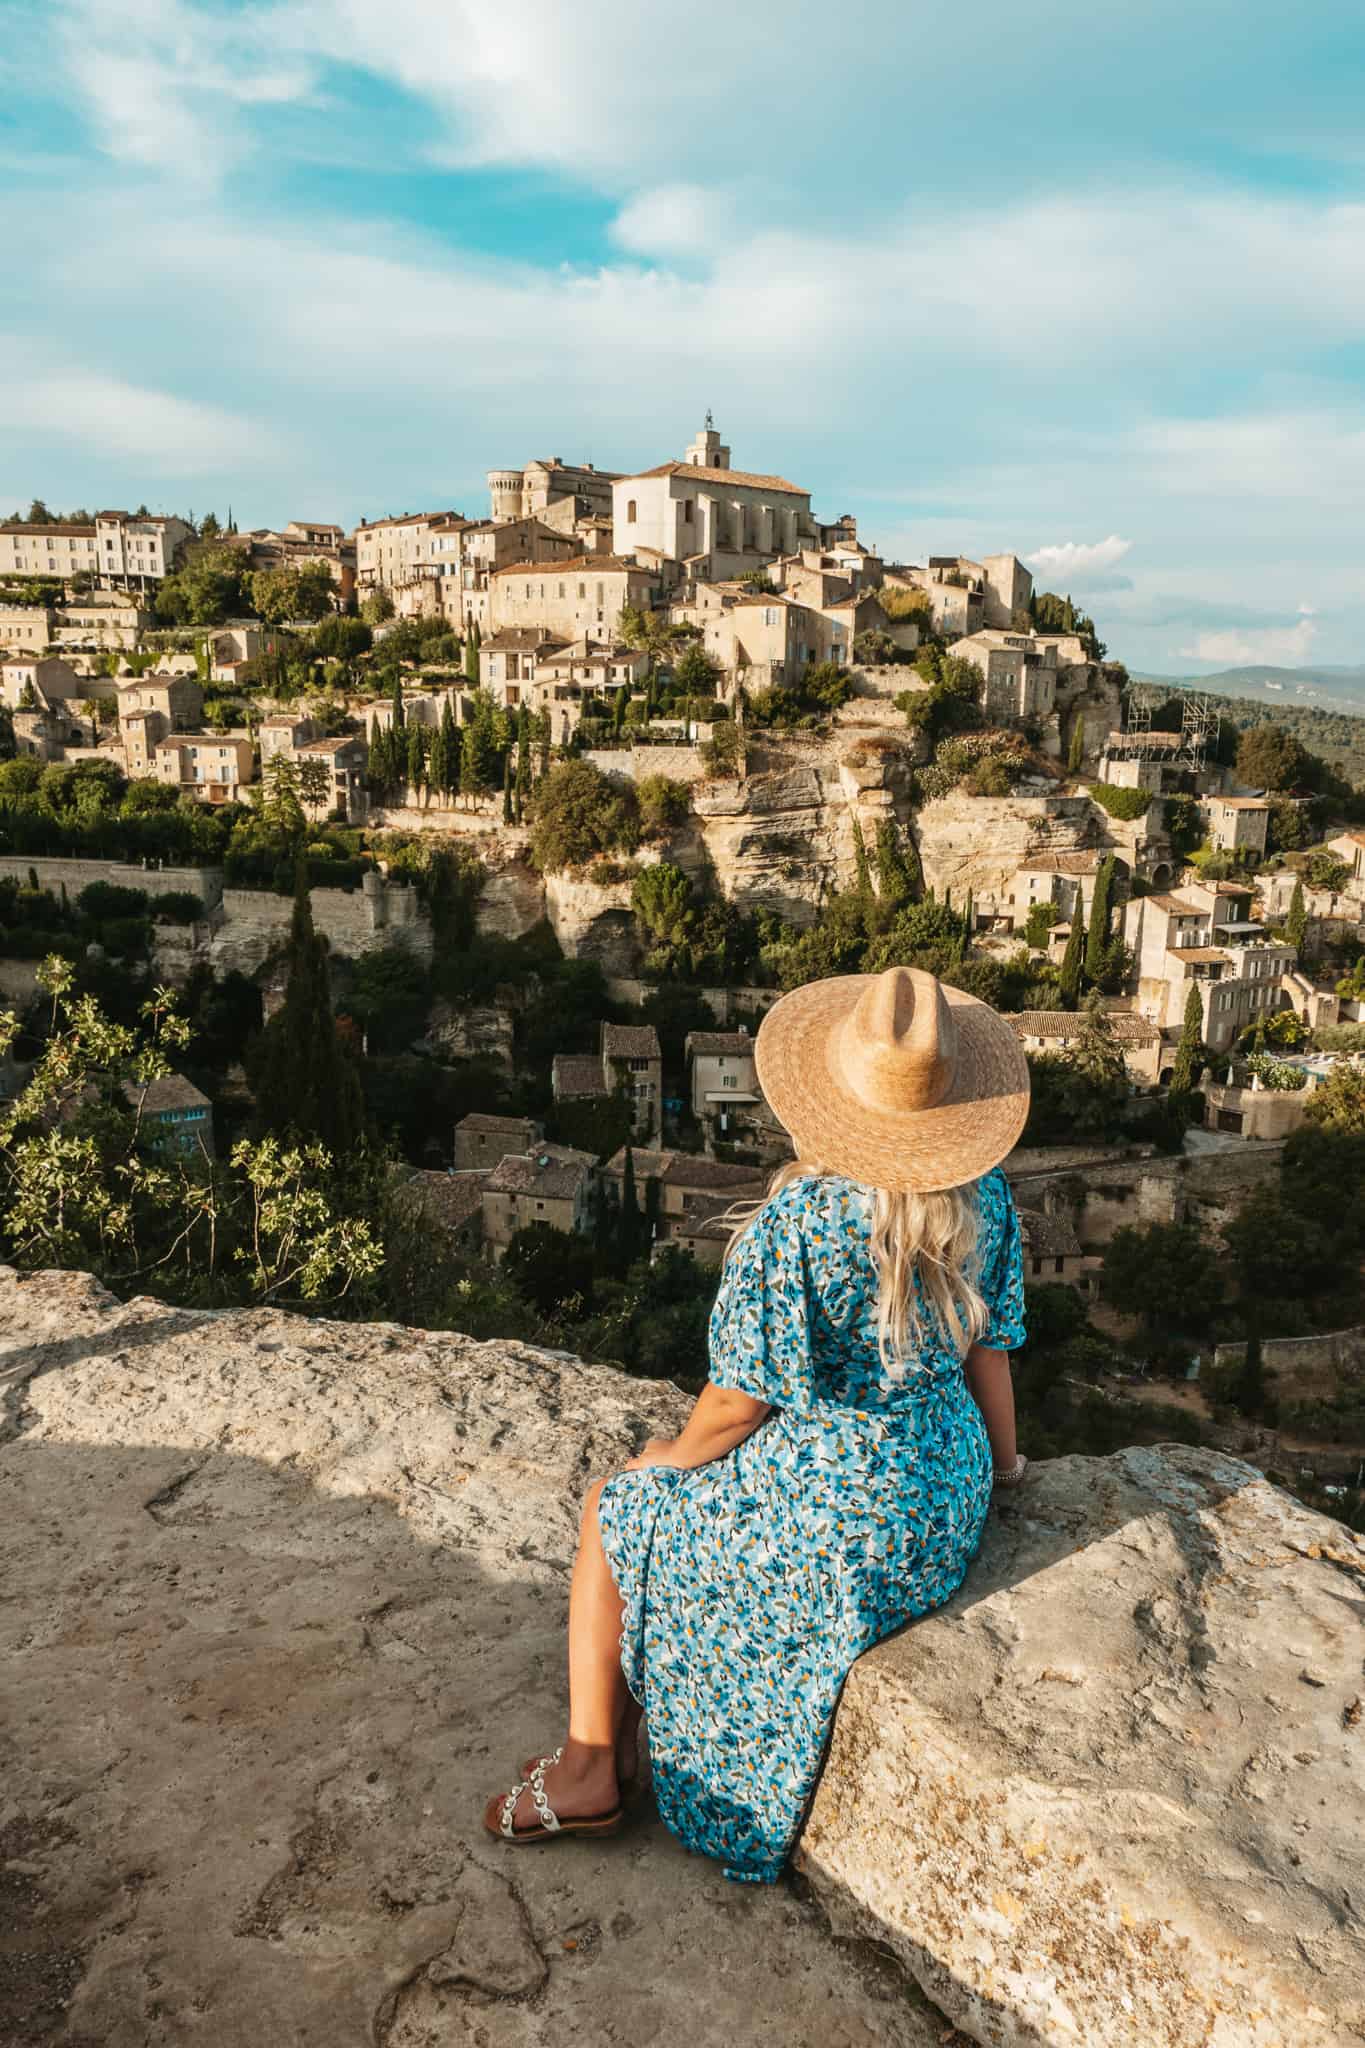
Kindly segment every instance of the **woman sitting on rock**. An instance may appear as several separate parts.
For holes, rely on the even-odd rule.
[[[822,980],[787,995],[766,1016],[754,1046],[762,1092],[792,1137],[796,1158],[732,1241],[710,1324],[710,1379],[676,1440],[650,1442],[622,1473],[588,1490],[569,1606],[570,1730],[562,1748],[525,1766],[521,1784],[489,1803],[484,1824],[505,1843],[613,1833],[634,1774],[643,1711],[659,1810],[670,1830],[742,1881],[774,1881],[790,1851],[814,1787],[840,1689],[853,1660],[892,1630],[944,1603],[958,1587],[982,1537],[992,1488],[1021,1478],[1007,1351],[1024,1340],[1018,1218],[999,1163],[1016,1143],[1028,1113],[1028,1069],[1012,1027],[985,1004],[919,970]]]

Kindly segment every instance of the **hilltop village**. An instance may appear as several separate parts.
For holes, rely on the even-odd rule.
[[[0,525],[0,987],[15,1016],[5,1074],[6,1235],[14,1261],[116,1267],[108,1220],[55,1208],[25,1147],[79,1137],[86,1172],[111,1158],[95,1111],[126,1117],[134,1151],[181,1190],[237,1174],[260,1215],[263,1143],[311,1137],[331,1164],[312,1189],[356,1254],[281,1255],[273,1299],[340,1301],[477,1334],[549,1334],[638,1370],[696,1376],[709,1293],[737,1211],[786,1153],[755,1076],[753,1030],[783,989],[818,975],[921,963],[1008,1011],[1034,1066],[1034,1116],[1011,1166],[1041,1333],[1021,1369],[1053,1446],[1211,1431],[1341,1505],[1365,1442],[1359,1204],[1365,1124],[1365,798],[1272,719],[1240,726],[1212,697],[1133,684],[1068,595],[1042,590],[1015,553],[887,561],[847,515],[823,519],[797,482],[739,468],[710,418],[680,456],[624,476],[551,457],[489,472],[486,515],[450,509],[240,532],[232,519],[31,510]],[[32,1090],[86,1001],[122,1040],[41,1114]],[[237,1299],[247,1280],[159,1246],[147,1223],[128,1270],[196,1300]],[[385,1224],[338,1192],[353,1147],[383,1161]],[[399,1256],[399,1215],[426,1249]]]

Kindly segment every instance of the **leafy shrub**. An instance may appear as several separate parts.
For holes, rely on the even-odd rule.
[[[686,820],[690,807],[690,791],[688,785],[661,774],[655,774],[642,778],[637,789],[641,826],[646,836],[657,837]]]
[[[77,899],[77,907],[85,915],[98,923],[113,919],[137,918],[145,915],[148,907],[147,895],[142,891],[97,880],[83,889]]]
[[[1089,786],[1089,795],[1109,816],[1121,821],[1135,821],[1146,814],[1154,800],[1150,792],[1097,782]]]
[[[616,786],[591,763],[578,759],[557,763],[535,789],[530,857],[542,873],[586,864],[594,855],[620,850],[633,851],[639,840],[639,801],[634,788]]]
[[[155,896],[149,905],[153,915],[164,922],[182,925],[192,923],[204,915],[203,900],[194,891],[168,891]]]

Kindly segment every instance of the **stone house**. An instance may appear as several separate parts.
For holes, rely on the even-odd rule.
[[[487,474],[493,525],[505,526],[527,519],[567,518],[570,524],[611,520],[613,487],[617,479],[616,473],[597,470],[592,464],[565,464],[558,455],[547,459],[535,459],[522,467],[490,470]]]
[[[984,678],[981,702],[987,717],[1002,721],[1035,721],[1046,718],[1055,710],[1057,677],[1055,649],[1031,634],[986,628],[950,644],[949,653],[976,663]]]
[[[760,1204],[766,1193],[768,1175],[754,1167],[671,1150],[636,1147],[630,1149],[640,1208],[646,1207],[648,1182],[655,1181],[658,1189],[657,1229],[654,1250],[672,1242],[693,1253],[702,1264],[719,1265],[734,1226],[733,1220],[722,1221],[735,1205]],[[604,1182],[619,1207],[624,1183],[626,1148],[621,1148],[603,1167]]]
[[[53,642],[56,611],[51,607],[18,603],[0,603],[0,653],[22,655],[42,655]]]
[[[300,764],[316,758],[328,767],[331,793],[327,809],[352,825],[363,823],[369,813],[369,797],[367,777],[369,745],[364,734],[344,734],[305,740],[296,751]]]
[[[1266,797],[1210,794],[1201,799],[1200,809],[1208,830],[1210,843],[1215,850],[1239,853],[1247,851],[1264,856],[1271,805]]]
[[[315,721],[306,714],[282,714],[270,715],[262,720],[258,730],[258,739],[263,770],[269,759],[281,754],[295,758],[303,745],[317,736]]]
[[[244,622],[215,629],[207,638],[210,680],[236,682],[242,665],[257,659],[264,652],[275,650],[275,636],[269,628],[255,622]]]
[[[144,1130],[158,1148],[185,1157],[214,1159],[215,1153],[211,1103],[208,1097],[183,1076],[172,1073],[156,1078],[139,1088],[131,1085],[127,1092]]]
[[[1156,1088],[1160,1077],[1162,1054],[1162,1033],[1149,1019],[1124,1011],[1106,1011],[1106,1020],[1122,1050],[1128,1074],[1135,1087]],[[1038,1054],[1066,1053],[1080,1037],[1086,1020],[1083,1012],[1032,1011],[1012,1014],[1009,1020],[1026,1052]]]
[[[0,661],[0,703],[12,711],[24,708],[51,710],[58,704],[98,696],[108,689],[107,681],[82,676],[61,656],[36,653],[32,654],[14,654]]]
[[[887,571],[885,581],[892,587],[924,589],[929,598],[932,628],[938,638],[948,641],[974,634],[985,626],[985,588],[984,567],[960,557],[931,557],[926,567],[911,566]]]
[[[98,513],[93,523],[7,521],[0,523],[0,579],[16,577],[69,578],[81,575],[106,588],[145,589],[169,574],[180,544],[192,536],[190,527],[181,519],[108,510]]]
[[[562,1231],[587,1233],[592,1227],[591,1198],[597,1174],[597,1161],[593,1153],[543,1142],[522,1154],[506,1154],[488,1175],[481,1197],[484,1240],[494,1258],[500,1260],[516,1231],[542,1222]]]
[[[543,1137],[543,1127],[533,1119],[472,1112],[456,1123],[454,1130],[454,1165],[457,1170],[492,1169],[506,1155],[516,1153],[527,1154],[540,1144]]]
[[[686,450],[684,458],[614,481],[612,495],[613,545],[621,553],[644,550],[662,560],[691,563],[706,579],[737,575],[821,542],[807,491],[779,476],[734,470],[731,453],[709,421]]]
[[[1040,1285],[1065,1285],[1080,1288],[1085,1268],[1085,1254],[1071,1222],[1064,1214],[1028,1208],[1021,1205],[1018,1210],[1022,1241],[1025,1281]]]
[[[715,1122],[721,1135],[728,1135],[728,1119],[734,1112],[753,1105],[761,1100],[754,1055],[754,1040],[746,1031],[693,1031],[686,1036],[685,1053],[689,1071],[692,1114],[705,1123]]]
[[[984,893],[979,901],[979,910],[990,913],[997,926],[1010,931],[1021,931],[1033,907],[1050,904],[1057,909],[1061,920],[1069,920],[1074,914],[1079,896],[1088,903],[1103,854],[1092,849],[1068,853],[1038,853],[1023,860],[996,895]],[[1116,862],[1115,895],[1121,891],[1120,868]]]
[[[419,1213],[438,1227],[449,1241],[452,1250],[467,1255],[476,1252],[483,1241],[484,1225],[483,1199],[492,1168],[469,1170],[416,1170],[405,1185],[405,1190],[415,1201]]]
[[[1260,1075],[1244,1071],[1241,1082],[1236,1077],[1238,1070],[1230,1066],[1222,1081],[1206,1077],[1201,1087],[1205,1100],[1205,1127],[1211,1130],[1269,1141],[1281,1140],[1303,1124],[1312,1095],[1327,1082],[1338,1067],[1365,1069],[1365,1059],[1358,1055],[1348,1057],[1313,1053],[1277,1055],[1274,1064],[1302,1076],[1301,1088],[1274,1088],[1266,1085]]]
[[[1359,899],[1365,899],[1365,831],[1352,830],[1341,834],[1327,842],[1329,850],[1347,865],[1350,872],[1345,887],[1346,892]]]
[[[248,732],[176,735],[158,742],[152,755],[156,778],[179,786],[183,794],[195,796],[213,804],[237,801],[254,779],[254,746]]]
[[[491,580],[491,623],[495,632],[509,626],[539,628],[567,642],[584,637],[611,643],[616,637],[623,607],[649,610],[655,603],[661,587],[658,571],[617,555],[582,555],[560,562],[538,565],[521,563],[496,571]]]
[[[1192,884],[1175,891],[1132,899],[1123,906],[1123,937],[1135,953],[1136,1009],[1170,1037],[1182,1028],[1190,986],[1198,988],[1204,1015],[1203,1038],[1212,1051],[1227,1050],[1246,1026],[1282,1007],[1282,978],[1296,965],[1293,947],[1266,940],[1264,926],[1245,916],[1249,893],[1229,884]]]
[[[554,1100],[591,1099],[622,1093],[630,1103],[635,1133],[646,1143],[659,1144],[662,1134],[662,1059],[657,1032],[653,1026],[634,1026],[603,1023],[600,1028],[599,1050],[596,1055],[556,1055],[552,1064],[552,1089]]]
[[[195,676],[156,672],[118,684],[119,728],[128,776],[138,777],[156,774],[155,757],[158,745],[175,733],[195,731],[202,719],[203,691]]]

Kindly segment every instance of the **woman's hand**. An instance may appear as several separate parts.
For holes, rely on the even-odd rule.
[[[663,1466],[676,1465],[676,1441],[671,1439],[650,1438],[641,1452],[627,1462],[623,1469],[627,1471],[643,1470]]]

